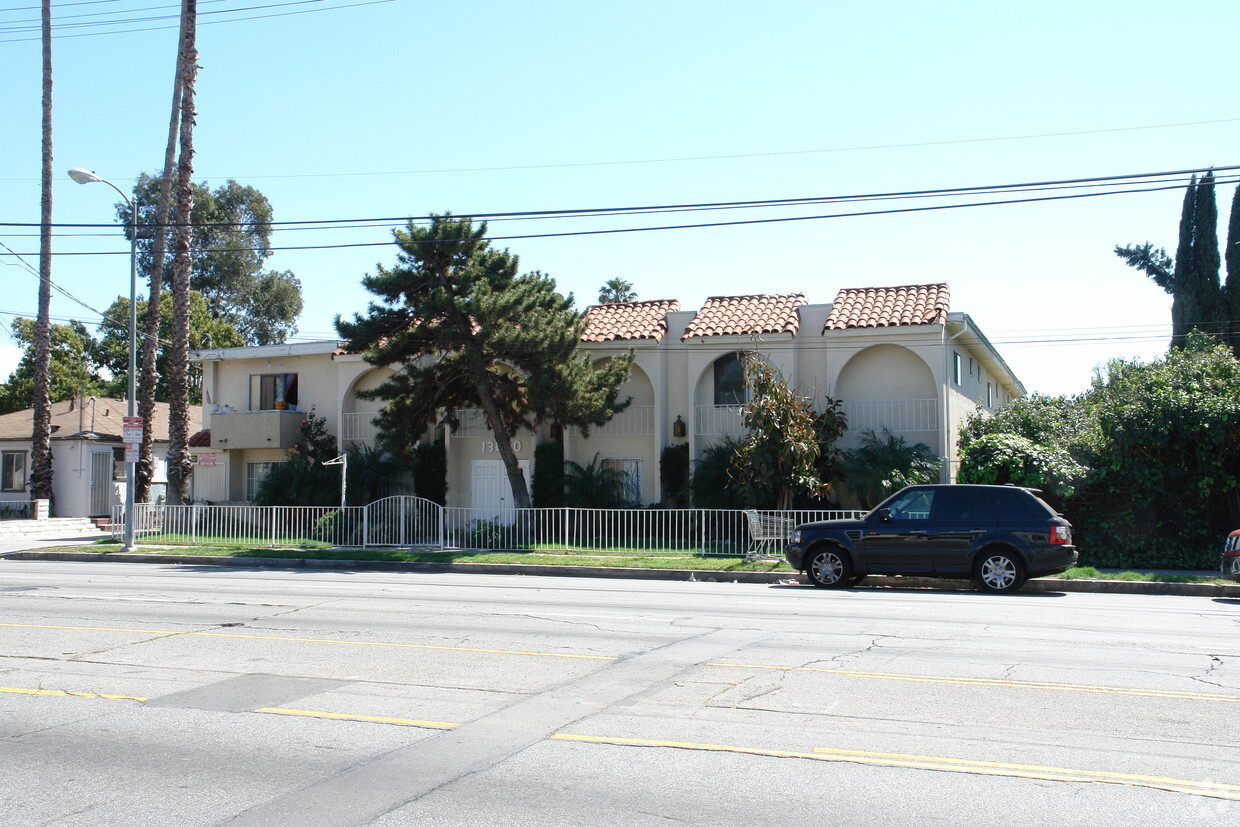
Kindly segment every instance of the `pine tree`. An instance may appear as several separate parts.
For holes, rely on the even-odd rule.
[[[613,358],[598,368],[576,350],[585,325],[583,316],[572,309],[573,299],[556,293],[554,280],[538,272],[518,275],[518,258],[507,251],[494,250],[485,239],[486,223],[475,226],[470,219],[435,215],[427,228],[410,223],[405,230],[395,230],[398,265],[363,278],[363,285],[382,300],[370,304],[367,317],[356,313],[351,323],[336,317],[337,330],[369,363],[399,369],[387,383],[362,395],[387,401],[377,420],[386,445],[398,455],[407,455],[426,427],[440,415],[447,425],[458,426],[461,412],[473,407],[482,410],[508,474],[515,507],[528,509],[531,499],[511,441],[518,430],[546,421],[565,426],[601,425],[628,403],[617,401],[618,386],[627,378],[633,356]]]

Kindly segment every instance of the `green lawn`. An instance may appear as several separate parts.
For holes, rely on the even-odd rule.
[[[767,560],[747,561],[741,555],[701,557],[673,550],[635,549],[593,554],[583,552],[550,550],[490,552],[468,551],[445,551],[425,552],[326,548],[316,544],[301,548],[274,548],[265,546],[228,544],[187,546],[177,545],[148,545],[144,542],[135,553],[142,554],[280,559],[308,559],[437,563],[473,563],[663,569],[733,572],[784,572],[793,577],[794,571],[783,561]],[[1101,572],[1091,567],[1077,567],[1054,577],[1072,580],[1094,579],[1163,582],[1227,584],[1231,581],[1216,577],[1161,575],[1148,572]],[[102,539],[93,545],[52,548],[46,551],[96,551],[102,554],[119,552],[120,542]]]
[[[683,553],[665,552],[627,553],[623,551],[593,554],[583,552],[546,550],[523,552],[441,551],[429,552],[379,550],[375,549],[281,548],[242,545],[190,546],[154,546],[143,543],[136,553],[277,559],[309,559],[441,563],[471,563],[579,566],[716,571],[794,572],[784,562],[771,560],[745,562],[743,556],[696,557]],[[50,551],[96,551],[100,553],[116,553],[121,545],[108,539],[92,545],[43,549]]]

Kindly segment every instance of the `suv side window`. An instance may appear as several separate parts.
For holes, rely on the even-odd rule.
[[[913,489],[899,496],[890,502],[886,507],[892,520],[929,520],[936,493],[935,489]]]
[[[936,498],[934,518],[937,521],[958,521],[982,524],[993,523],[995,518],[994,497],[993,493],[987,489],[951,486],[941,490]]]
[[[1010,490],[998,490],[999,504],[999,511],[1002,516],[1009,519],[1026,520],[1045,520],[1056,515],[1051,509],[1035,496],[1026,491],[1014,488]]]

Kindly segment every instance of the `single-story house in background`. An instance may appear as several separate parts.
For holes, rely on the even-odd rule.
[[[885,428],[913,442],[925,443],[944,460],[944,479],[954,478],[959,423],[972,410],[995,408],[1025,394],[1024,387],[967,314],[951,311],[946,283],[840,290],[832,304],[809,304],[801,294],[712,297],[701,308],[685,311],[675,299],[590,306],[581,347],[599,361],[633,350],[637,357],[619,398],[632,398],[629,407],[587,437],[571,428],[564,436],[565,458],[586,465],[597,455],[623,475],[627,497],[644,505],[662,500],[657,462],[664,446],[686,442],[696,459],[709,444],[742,432],[740,411],[745,399],[740,353],[754,350],[779,370],[785,381],[820,407],[826,396],[841,400],[850,426],[842,445],[854,444],[863,430]],[[344,448],[375,441],[374,417],[382,402],[359,399],[355,392],[380,386],[393,371],[374,367],[336,341],[199,351],[190,357],[202,365],[209,434],[200,435],[193,496],[208,501],[250,501],[259,478],[298,441],[301,418],[312,406]],[[495,444],[479,411],[446,435],[448,451],[448,504],[484,511],[509,507],[511,496]],[[546,428],[516,435],[513,446],[529,477],[535,443],[550,436]]]
[[[127,410],[127,400],[90,397],[52,403],[51,436],[53,483],[52,514],[59,517],[103,517],[111,515],[113,505],[123,504],[126,468],[124,460],[123,419]],[[0,416],[0,502],[28,501],[33,423],[33,408]],[[157,403],[153,425],[155,470],[151,494],[152,502],[163,499],[166,486],[166,456],[168,444],[168,403]],[[193,406],[189,425],[191,434],[201,428],[201,407]]]

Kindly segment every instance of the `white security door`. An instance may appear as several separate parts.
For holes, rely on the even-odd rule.
[[[473,519],[511,523],[515,516],[508,510],[513,508],[511,486],[502,460],[474,460],[471,465],[471,506]],[[517,460],[528,485],[530,465],[530,460]]]
[[[91,452],[90,475],[90,516],[102,516],[109,515],[114,498],[112,481],[113,463],[113,457],[112,452]]]

